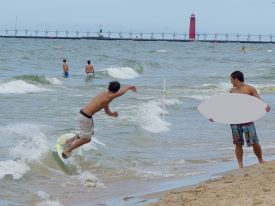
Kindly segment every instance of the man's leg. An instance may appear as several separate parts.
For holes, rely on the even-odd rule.
[[[253,150],[258,159],[259,162],[262,163],[267,162],[263,160],[262,156],[262,152],[257,135],[256,130],[254,123],[250,123],[244,128],[246,140],[248,145],[252,145],[253,146]]]
[[[66,159],[70,156],[72,151],[77,148],[83,145],[84,144],[89,143],[91,140],[92,139],[80,138],[76,140],[70,145],[71,146],[65,148],[62,155],[64,159],[65,158]]]
[[[258,143],[254,143],[253,146],[253,150],[258,159],[259,162],[262,163],[266,162],[267,161],[263,160],[262,155],[262,153],[260,145]]]
[[[74,137],[70,138],[65,141],[66,147],[70,147],[72,143],[76,140],[80,138],[78,134],[77,133]]]
[[[241,144],[236,144],[235,151],[236,157],[238,162],[239,168],[243,168],[243,145]]]

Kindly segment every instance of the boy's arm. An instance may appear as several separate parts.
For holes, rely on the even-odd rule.
[[[255,97],[261,99],[263,101],[259,95],[258,94],[256,89],[254,88],[252,88],[252,93],[251,94]],[[270,107],[267,103],[266,110],[266,112],[269,112],[270,111]]]
[[[118,113],[116,112],[111,112],[109,108],[109,105],[105,106],[104,109],[105,113],[109,116],[117,117],[118,115]]]
[[[134,92],[136,91],[136,87],[134,86],[126,86],[122,88],[120,90],[111,96],[113,97],[111,98],[116,98],[123,95],[124,94],[128,91],[131,90]]]

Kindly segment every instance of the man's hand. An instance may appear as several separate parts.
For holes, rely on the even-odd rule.
[[[270,110],[270,106],[268,104],[265,109],[266,109],[266,112],[269,112]]]
[[[134,92],[136,92],[136,90],[137,90],[135,86],[128,86],[130,87],[128,88]]]
[[[116,117],[118,117],[118,112],[113,112],[111,116]]]

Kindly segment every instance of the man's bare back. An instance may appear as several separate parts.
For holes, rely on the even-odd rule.
[[[93,73],[94,75],[94,69],[93,65],[92,65],[90,60],[88,60],[87,62],[87,66],[86,64],[85,70],[86,74]]]
[[[91,64],[87,64],[89,65],[86,65],[85,71],[87,72],[85,73],[93,73],[94,71],[93,66]]]
[[[102,92],[92,99],[87,105],[83,107],[83,111],[87,114],[91,116],[92,116],[99,111],[104,108],[108,107],[109,103],[113,100],[113,98],[112,94],[109,94],[109,92]]]

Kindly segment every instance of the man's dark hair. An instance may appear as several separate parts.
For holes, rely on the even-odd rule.
[[[63,63],[66,63],[66,59],[63,59]]]
[[[88,59],[87,64],[90,64],[92,62],[89,60]]]
[[[113,93],[117,93],[115,92],[119,91],[120,87],[120,83],[117,81],[113,81],[109,83],[108,90],[109,91]]]
[[[240,71],[234,71],[231,75],[231,76],[233,79],[237,79],[241,82],[244,82],[244,76],[242,72]]]

